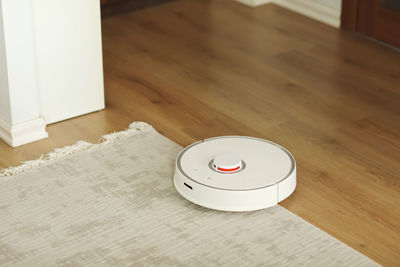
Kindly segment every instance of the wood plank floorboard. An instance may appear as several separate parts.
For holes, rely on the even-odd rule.
[[[102,23],[106,106],[104,110],[47,126],[50,138],[13,149],[0,141],[0,167],[16,166],[22,161],[34,159],[56,148],[72,144],[79,140],[94,142],[103,134],[124,129],[132,121],[147,121],[162,134],[183,146],[203,138],[221,135],[248,135],[269,139],[286,147],[294,154],[298,165],[298,185],[294,194],[281,204],[288,209],[347,244],[385,266],[400,266],[400,53],[317,22],[270,3],[254,9],[227,0],[181,0],[105,19]]]

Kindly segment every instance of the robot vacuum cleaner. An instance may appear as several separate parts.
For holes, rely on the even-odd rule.
[[[296,165],[294,157],[284,148],[279,145],[269,141],[257,138],[241,136],[223,136],[203,140],[188,146],[177,156],[174,178],[174,185],[176,189],[184,198],[198,205],[212,209],[226,211],[250,211],[262,209],[273,206],[285,199],[292,194],[296,186]]]

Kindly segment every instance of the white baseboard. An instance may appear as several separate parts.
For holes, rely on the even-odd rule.
[[[316,20],[334,27],[339,29],[340,23],[340,11],[326,6],[313,1],[307,0],[309,1],[301,0],[274,0],[274,3],[288,9],[306,16]]]
[[[42,139],[47,138],[48,134],[45,129],[46,124],[43,118],[39,118],[32,120],[11,126],[0,120],[0,138],[4,140],[8,144],[13,147],[19,146],[25,144]]]
[[[249,6],[254,7],[269,3],[273,3],[275,1],[273,0],[234,0],[236,1]]]
[[[262,5],[268,3],[273,3],[293,11],[321,22],[327,24],[336,28],[340,28],[340,16],[341,11],[321,4],[312,0],[234,0],[246,5],[254,7]]]

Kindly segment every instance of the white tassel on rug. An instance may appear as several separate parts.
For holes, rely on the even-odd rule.
[[[66,158],[75,153],[87,150],[95,149],[103,145],[110,144],[121,139],[144,131],[153,127],[145,122],[132,122],[127,129],[121,131],[103,135],[99,140],[97,144],[93,144],[85,141],[79,141],[72,145],[66,146],[62,148],[57,148],[53,151],[41,156],[37,159],[23,162],[20,166],[11,167],[0,170],[0,178],[8,177],[49,164],[55,161]]]

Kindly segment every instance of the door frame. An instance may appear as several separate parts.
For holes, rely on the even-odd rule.
[[[356,32],[357,28],[358,12],[358,6],[359,0],[342,0],[341,24],[340,27],[343,31],[344,30],[352,32]]]

